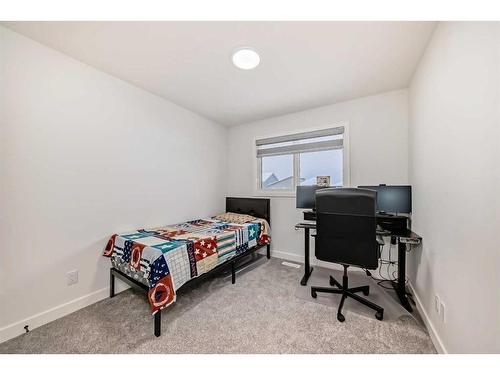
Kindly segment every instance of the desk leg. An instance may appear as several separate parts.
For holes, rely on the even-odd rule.
[[[408,300],[406,293],[406,248],[405,244],[398,241],[398,280],[395,286],[396,291],[401,304],[407,311],[412,312],[413,310]]]
[[[304,233],[305,243],[304,241],[305,256],[304,275],[300,283],[301,285],[305,286],[313,270],[313,269],[310,265],[310,229],[308,228],[304,228]]]

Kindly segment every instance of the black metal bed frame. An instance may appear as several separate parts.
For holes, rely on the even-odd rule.
[[[226,197],[226,212],[232,212],[246,214],[264,219],[270,224],[270,200],[263,198],[246,198]],[[255,246],[218,265],[210,271],[190,280],[177,290],[176,294],[182,291],[192,284],[200,282],[220,271],[231,266],[232,284],[236,283],[236,272],[238,264],[245,257],[264,247],[267,247],[266,254],[268,260],[270,257],[270,245]],[[130,277],[113,266],[110,270],[110,298],[115,297],[115,278],[118,278],[133,288],[144,291],[148,294],[149,287]],[[154,335],[158,338],[161,334],[161,309],[154,314]]]

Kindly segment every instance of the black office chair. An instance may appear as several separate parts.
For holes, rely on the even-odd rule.
[[[362,292],[366,297],[369,293],[369,285],[349,288],[347,270],[349,266],[356,266],[365,269],[377,269],[380,255],[380,246],[384,243],[377,239],[376,230],[376,191],[352,188],[319,189],[316,193],[316,221],[317,233],[315,237],[315,254],[318,259],[329,262],[342,264],[344,268],[342,285],[330,275],[330,284],[334,288],[320,287],[311,287],[311,294],[313,298],[317,298],[317,292],[342,294],[341,302],[338,309],[337,318],[342,323],[345,319],[342,310],[346,298],[350,297],[376,311],[375,317],[379,320],[383,319],[383,308],[354,293]]]

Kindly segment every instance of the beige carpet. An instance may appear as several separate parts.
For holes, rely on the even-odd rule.
[[[346,304],[344,312],[346,320],[343,324],[337,321],[335,303],[309,300],[298,285],[302,270],[283,266],[280,259],[260,259],[251,267],[238,275],[236,284],[232,285],[226,276],[205,281],[199,286],[180,295],[176,303],[162,313],[162,337],[156,338],[153,334],[153,322],[145,296],[129,289],[112,299],[106,299],[0,345],[0,353],[436,353],[427,332],[418,320],[406,313],[397,314],[397,303],[390,298],[385,300],[387,304],[394,304],[384,321],[379,321],[371,314],[357,310],[353,304]]]

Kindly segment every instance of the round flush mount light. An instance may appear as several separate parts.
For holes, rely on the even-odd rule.
[[[232,56],[232,61],[235,66],[241,69],[246,70],[250,70],[255,68],[259,65],[260,61],[260,57],[258,53],[254,50],[250,48],[246,47],[245,48],[241,48],[235,51]]]

